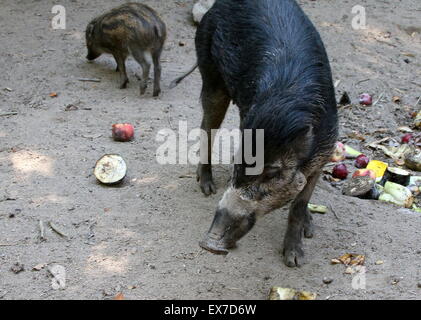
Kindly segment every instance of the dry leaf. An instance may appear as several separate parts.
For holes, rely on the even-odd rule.
[[[401,126],[403,127],[399,127],[398,130],[401,132],[407,133],[411,133],[414,132],[410,127],[406,126]]]
[[[337,260],[341,263],[348,266],[349,265],[364,265],[365,260],[365,256],[363,255],[353,254],[347,253],[349,254],[345,254],[337,259],[331,259],[333,260]]]
[[[40,263],[42,264],[38,264],[31,269],[35,271],[39,271],[41,270],[46,266],[48,265],[45,263]]]
[[[314,293],[309,292],[305,291],[298,291],[290,288],[272,287],[269,294],[269,300],[315,300],[317,295]]]
[[[401,102],[401,98],[398,96],[393,96],[392,99],[393,102],[399,104]]]
[[[65,111],[75,111],[79,109],[78,107],[72,104],[70,104],[65,107]]]
[[[59,95],[55,92],[53,92],[48,95],[51,97],[56,97]]]
[[[125,300],[124,296],[121,292],[117,294],[114,298],[114,300]]]
[[[351,267],[347,267],[344,273],[347,274],[354,274],[355,272],[355,270]]]
[[[352,131],[352,132],[347,134],[348,137],[352,139],[356,139],[361,141],[365,141],[366,140],[365,136],[358,131]]]

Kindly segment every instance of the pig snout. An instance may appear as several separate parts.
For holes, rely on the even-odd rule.
[[[250,214],[238,217],[239,216],[234,216],[226,209],[218,209],[215,214],[212,224],[208,232],[199,244],[202,248],[216,254],[221,254],[225,255],[228,254],[228,249],[234,248],[237,241],[245,235],[254,225],[256,220],[254,214]]]
[[[101,54],[96,52],[92,50],[88,50],[88,55],[87,53],[86,59],[90,61],[94,60],[100,56]]]

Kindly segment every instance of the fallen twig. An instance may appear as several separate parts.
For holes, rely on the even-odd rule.
[[[9,201],[16,201],[17,199],[18,198],[14,198],[8,197],[7,196],[2,199],[0,199],[0,202]]]
[[[417,106],[421,99],[421,96],[420,96],[414,106],[414,107],[418,107]]]
[[[333,208],[333,207],[329,202],[329,208],[332,212],[337,220],[340,220],[339,216],[337,214]]]
[[[0,247],[11,246],[17,245],[15,244],[10,244],[4,243],[0,243]]]
[[[380,100],[383,96],[384,94],[384,92],[382,92],[378,99],[373,103],[373,106],[375,106]]]
[[[364,79],[357,82],[356,83],[355,85],[357,85],[363,82],[371,80],[368,78],[366,79]]]
[[[77,80],[81,81],[86,82],[101,82],[101,79],[93,78],[80,78]]]
[[[194,178],[194,176],[189,174],[185,174],[187,175],[181,175],[177,178]]]
[[[17,112],[7,112],[9,113],[4,113],[0,114],[0,116],[9,116],[16,115],[19,113]]]
[[[353,231],[347,229],[341,228],[337,228],[339,229],[333,229],[333,231],[342,231],[351,233],[355,235],[357,235],[357,233]]]
[[[40,239],[41,241],[45,241],[46,239],[45,234],[45,230],[44,225],[42,220],[39,220],[40,235]]]

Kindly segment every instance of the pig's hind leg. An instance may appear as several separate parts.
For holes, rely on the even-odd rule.
[[[150,52],[148,51],[144,51],[139,48],[138,48],[131,50],[132,55],[137,62],[141,65],[143,73],[142,72],[142,77],[140,80],[140,94],[142,95],[146,92],[147,86],[147,82],[149,78],[150,69],[152,64],[152,56]]]
[[[213,72],[208,72],[201,69],[203,84],[201,97],[203,109],[203,116],[201,126],[202,131],[201,142],[201,163],[199,163],[197,171],[197,180],[200,181],[200,186],[203,193],[208,196],[213,193],[216,193],[216,189],[212,175],[212,163],[211,159],[212,155],[212,149],[214,138],[216,131],[211,129],[219,129],[220,126],[224,118],[230,102],[230,98],[221,77]]]
[[[308,178],[308,182],[304,188],[296,198],[291,205],[288,220],[288,225],[284,241],[284,261],[287,266],[292,267],[300,266],[304,253],[302,247],[302,235],[304,234],[305,237],[310,238],[313,236],[313,226],[311,214],[309,212],[307,206],[319,177],[319,173],[317,173]]]
[[[152,56],[154,67],[154,79],[153,96],[155,97],[159,95],[161,91],[160,85],[161,77],[161,68],[160,58],[162,51],[162,47],[154,52],[153,52]]]

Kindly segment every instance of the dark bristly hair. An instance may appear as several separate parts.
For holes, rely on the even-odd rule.
[[[303,165],[310,158],[330,147],[337,134],[337,118],[336,103],[328,58],[323,44],[318,32],[299,6],[292,0],[217,0],[207,19],[212,33],[212,57],[224,79],[225,84],[233,100],[246,115],[242,123],[242,129],[264,129],[265,164],[270,164],[289,148],[297,152],[306,149],[299,165]],[[235,166],[237,171],[234,175],[239,181],[253,179],[244,177],[244,164]],[[312,138],[307,137],[311,129]]]

